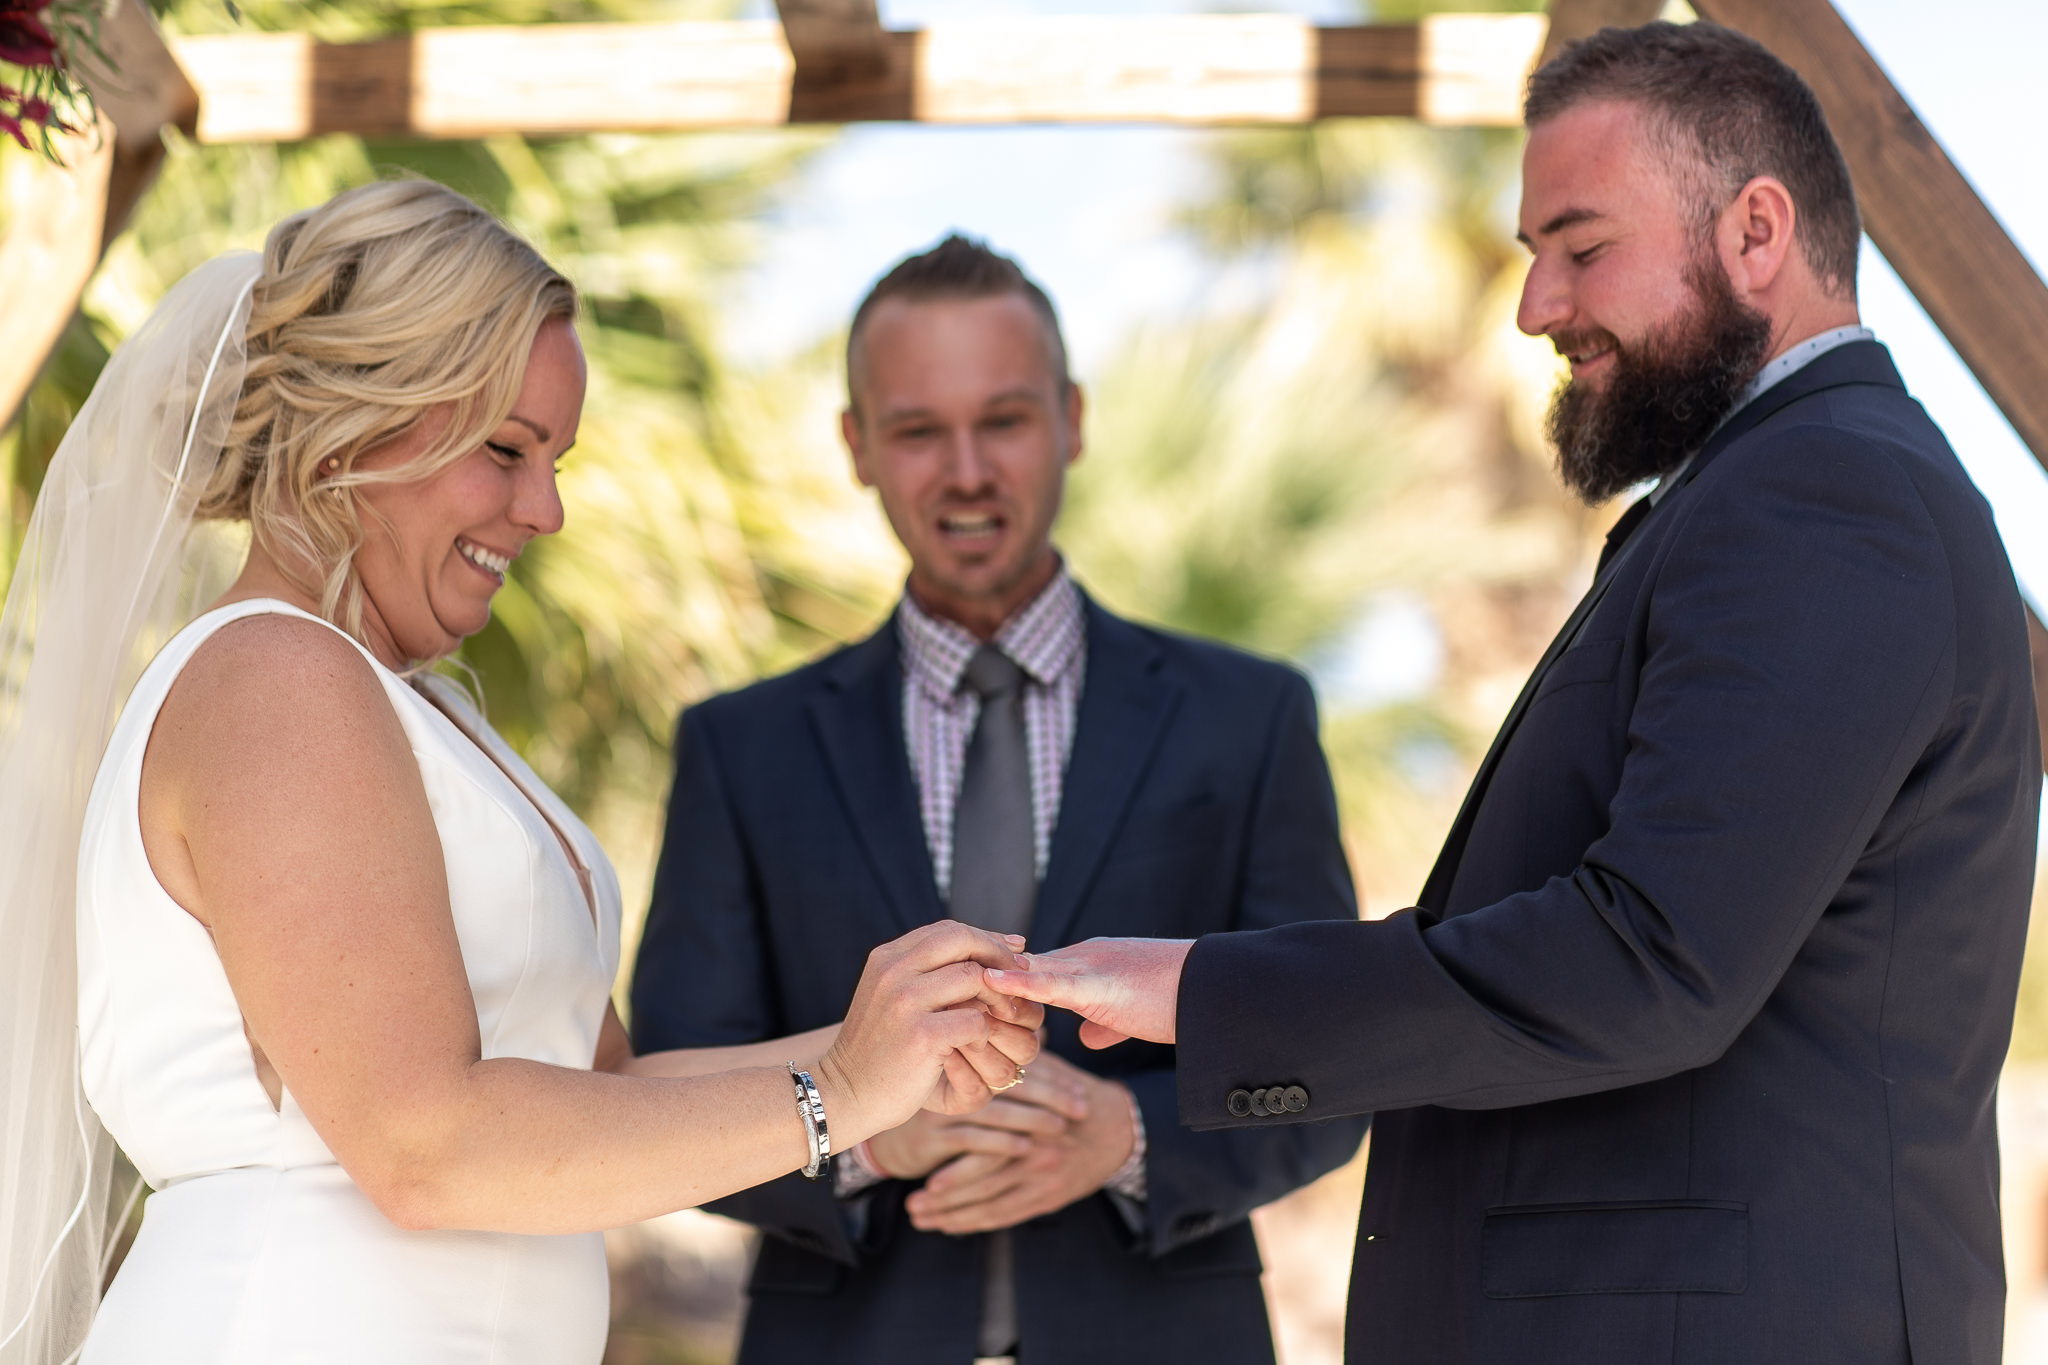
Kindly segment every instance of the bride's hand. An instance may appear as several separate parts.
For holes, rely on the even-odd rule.
[[[1042,1042],[1039,1030],[1002,1019],[991,1018],[989,1042],[958,1049],[945,1060],[943,1075],[924,1101],[923,1108],[952,1116],[975,1112],[987,1104],[998,1090],[1009,1088],[1021,1079],[1025,1066],[1035,1058]]]
[[[1023,939],[997,935],[952,921],[938,921],[873,950],[836,1039],[818,1065],[818,1079],[838,1148],[900,1123],[927,1104],[957,1112],[984,1104],[994,1087],[1011,1083],[1017,1068],[1035,1056],[1043,1007],[988,989],[982,967],[1013,967]]]

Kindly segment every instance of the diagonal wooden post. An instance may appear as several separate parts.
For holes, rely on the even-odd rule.
[[[1637,27],[1657,20],[1664,7],[1664,0],[1553,0],[1549,7],[1549,29],[1539,60],[1539,65],[1555,58],[1568,43],[1583,39],[1605,27]]]
[[[8,206],[9,229],[0,244],[0,334],[9,340],[0,357],[0,428],[9,425],[69,322],[98,258],[114,150],[113,126],[103,117],[98,129],[56,139],[67,165],[50,165],[30,156],[12,157],[0,190]]]
[[[1829,0],[1693,0],[1700,16],[1751,35],[1800,73],[1819,97],[1854,178],[1865,230],[2035,456],[2048,467],[2048,287]],[[2048,670],[2036,668],[2036,707],[2048,717]],[[2041,623],[2029,618],[2038,640]]]
[[[98,126],[62,140],[63,166],[15,157],[4,186],[10,227],[0,246],[0,335],[9,338],[9,348],[0,358],[0,428],[11,421],[73,315],[96,265],[153,179],[164,156],[163,128],[177,125],[190,134],[197,126],[198,100],[141,0],[125,0],[107,16],[99,36],[114,69],[81,63],[78,73],[97,104]]]

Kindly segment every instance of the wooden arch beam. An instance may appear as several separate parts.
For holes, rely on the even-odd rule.
[[[433,138],[753,127],[878,120],[973,124],[1057,123],[1294,124],[1331,116],[1414,116],[1438,124],[1517,125],[1523,83],[1542,43],[1547,21],[1537,14],[1436,14],[1417,24],[1323,27],[1283,14],[1010,17],[943,21],[915,31],[869,30],[846,22],[845,6],[783,4],[790,26],[773,21],[577,24],[435,29],[359,44],[326,45],[296,32],[178,39],[173,50],[202,92],[201,142],[291,141],[327,133]],[[879,33],[887,63],[864,71],[835,64],[835,33]]]

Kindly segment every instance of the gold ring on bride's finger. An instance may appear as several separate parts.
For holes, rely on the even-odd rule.
[[[1014,1078],[1005,1084],[991,1087],[992,1092],[1001,1092],[1021,1084],[1025,1078],[1026,1070],[1023,1066],[1017,1066]]]

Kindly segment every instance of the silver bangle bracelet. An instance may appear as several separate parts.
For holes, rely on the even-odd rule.
[[[798,1112],[804,1124],[809,1150],[809,1163],[801,1170],[805,1178],[815,1180],[821,1178],[825,1164],[831,1154],[830,1140],[822,1098],[809,1072],[797,1069],[791,1060],[787,1065],[794,1084]]]

